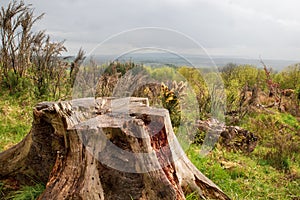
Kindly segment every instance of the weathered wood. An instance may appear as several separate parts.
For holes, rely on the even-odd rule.
[[[102,200],[111,199],[115,200],[148,199],[163,199],[167,200],[176,199],[185,199],[185,194],[196,191],[201,199],[209,198],[216,199],[230,199],[216,185],[202,174],[188,159],[181,148],[173,132],[168,112],[164,109],[149,108],[147,99],[133,98],[118,99],[108,98],[97,99],[90,98],[56,103],[41,103],[36,106],[34,112],[34,120],[32,130],[21,143],[9,150],[0,154],[0,179],[8,179],[14,176],[20,182],[28,180],[27,174],[48,184],[39,199],[97,199]],[[35,165],[36,161],[40,165]]]
[[[0,179],[2,180],[9,179],[18,181],[21,184],[28,184],[36,182],[46,182],[48,178],[50,172],[52,168],[55,163],[56,152],[62,148],[62,144],[63,140],[59,137],[54,134],[54,130],[51,124],[50,124],[43,119],[36,115],[32,127],[30,133],[18,144],[14,146],[6,151],[0,153]]]

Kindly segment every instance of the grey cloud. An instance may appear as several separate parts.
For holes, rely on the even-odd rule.
[[[187,34],[199,42],[213,54],[247,56],[257,57],[261,53],[268,58],[273,58],[298,59],[298,55],[294,52],[300,44],[300,26],[300,14],[298,10],[300,3],[295,0],[278,1],[268,0],[246,0],[242,1],[238,0],[181,0],[108,0],[54,0],[50,1],[32,0],[27,0],[28,3],[32,3],[38,13],[46,12],[45,17],[36,25],[35,29],[46,29],[54,40],[66,40],[66,45],[70,54],[74,54],[81,46],[88,51],[93,48],[96,44],[104,40],[114,34],[125,30],[143,26],[153,26],[164,27],[174,29]],[[176,45],[184,47],[184,42],[177,41]],[[7,4],[8,0],[4,0],[3,5]],[[161,41],[159,37],[156,37],[157,42]]]

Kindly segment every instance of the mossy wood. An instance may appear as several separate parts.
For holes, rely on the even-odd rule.
[[[39,181],[46,184],[46,190],[40,195],[39,199],[83,199],[102,200],[110,199],[117,200],[146,199],[153,200],[163,199],[168,200],[185,199],[185,195],[194,192],[198,194],[200,199],[230,199],[215,184],[201,173],[189,160],[183,152],[173,132],[168,112],[164,109],[150,108],[147,99],[139,98],[126,98],[121,100],[109,98],[87,98],[61,102],[44,102],[37,104],[33,111],[34,118],[31,131],[19,144],[0,154],[0,180],[7,183],[16,182],[20,184],[30,184],[32,180]],[[112,155],[111,149],[112,145],[121,150],[118,155]],[[146,155],[144,159],[140,159],[139,154]],[[129,151],[133,156],[126,156]]]

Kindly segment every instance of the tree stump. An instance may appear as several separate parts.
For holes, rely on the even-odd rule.
[[[149,107],[147,99],[130,97],[121,99],[105,98],[89,98],[60,102],[41,102],[34,109],[34,119],[31,131],[19,144],[0,154],[0,180],[5,181],[16,181],[20,184],[28,183],[33,179],[46,183],[46,190],[40,195],[39,199],[61,199],[124,200],[128,199],[151,200],[163,199],[167,200],[176,199],[185,199],[185,195],[195,191],[201,199],[231,199],[210,180],[201,173],[188,159],[181,148],[173,132],[168,110]]]

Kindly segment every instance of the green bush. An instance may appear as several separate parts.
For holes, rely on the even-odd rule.
[[[297,119],[291,115],[286,113],[280,113],[275,110],[273,114],[267,113],[253,114],[245,119],[243,126],[247,129],[257,134],[259,138],[259,143],[266,149],[260,153],[263,159],[267,160],[267,163],[278,169],[286,171],[290,170],[291,167],[290,162],[298,158],[297,154],[300,154],[300,149],[299,145],[300,139],[299,134],[296,133],[299,131],[299,123]]]

